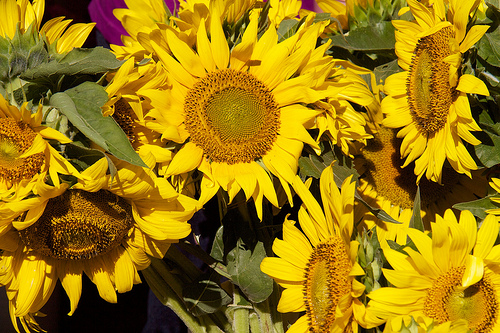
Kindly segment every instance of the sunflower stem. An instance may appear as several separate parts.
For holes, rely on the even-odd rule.
[[[249,333],[249,309],[245,307],[237,307],[233,312],[233,323],[234,331],[240,333]],[[233,301],[236,306],[240,304],[241,302],[245,303],[247,302],[242,296],[238,287],[235,286],[233,294]]]
[[[277,310],[277,305],[279,300],[279,296],[276,287],[273,292],[264,302],[254,304],[254,308],[256,312],[259,317],[262,327],[262,332],[277,333],[284,333],[284,328],[282,316]]]
[[[184,304],[178,297],[172,288],[162,278],[151,265],[149,267],[142,271],[144,277],[153,292],[160,301],[160,302],[174,311],[176,314],[184,323],[192,333],[205,333],[206,331],[203,324],[203,327],[199,320],[186,309]]]

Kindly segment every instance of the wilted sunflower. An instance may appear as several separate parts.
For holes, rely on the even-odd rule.
[[[2,11],[0,11],[0,36],[13,39],[18,28],[21,34],[25,33],[32,24],[40,34],[40,36],[44,36],[50,45],[54,44],[56,53],[63,53],[69,51],[75,47],[81,47],[87,38],[95,24],[80,23],[69,26],[72,20],[64,20],[64,17],[60,17],[54,18],[48,21],[40,28],[45,8],[45,0],[33,0],[32,2],[25,0],[4,0],[2,3]]]
[[[33,315],[47,302],[56,283],[60,281],[70,300],[71,306],[70,315],[75,311],[82,292],[82,274],[85,273],[95,283],[102,298],[109,302],[117,302],[116,290],[121,293],[130,290],[134,284],[141,282],[137,271],[146,268],[150,262],[147,255],[162,258],[171,244],[188,235],[191,229],[187,222],[197,208],[195,201],[177,193],[164,179],[157,179],[149,169],[133,166],[124,162],[116,162],[117,171],[113,178],[107,173],[109,163],[103,158],[82,172],[82,179],[70,189],[64,184],[57,188],[47,186],[47,194],[34,200],[27,211],[10,221],[3,221],[0,231],[1,265],[0,284],[5,285],[10,303],[10,312],[15,328],[18,317],[23,325],[33,324]],[[150,167],[156,162],[150,154],[144,161]]]
[[[401,144],[401,139],[398,139],[394,130],[383,126],[378,128],[378,132],[374,135],[374,139],[369,141],[367,146],[362,149],[361,154],[355,160],[355,167],[361,176],[358,190],[361,196],[374,207],[381,208],[389,203],[389,207],[396,206],[402,209],[412,209],[417,191],[416,176],[411,169],[402,167],[403,162],[400,158],[398,148]],[[444,214],[445,210],[457,203],[475,200],[486,196],[487,180],[481,174],[480,170],[471,173],[472,178],[456,173],[450,168],[443,168],[443,176],[440,184],[422,178],[419,184],[422,216],[427,227],[436,214]]]
[[[488,215],[478,231],[475,217],[468,211],[461,211],[459,223],[452,210],[446,210],[444,217],[436,216],[436,222],[432,224],[432,238],[417,229],[409,229],[408,234],[417,250],[407,246],[402,253],[389,248],[384,248],[384,255],[393,269],[383,269],[384,276],[393,287],[383,287],[371,292],[368,296],[371,300],[366,308],[379,317],[389,321],[386,325],[393,325],[394,321],[400,321],[402,317],[410,315],[416,318],[422,314],[440,324],[465,318],[469,330],[480,333],[485,332],[497,332],[500,326],[500,277],[499,273],[500,247],[494,245],[498,235],[499,227],[494,215]]]
[[[307,312],[288,329],[287,333],[324,332],[358,332],[359,325],[368,328],[378,326],[382,322],[366,311],[365,306],[358,298],[364,294],[365,286],[356,280],[354,276],[365,275],[364,271],[356,260],[359,243],[351,239],[353,228],[353,217],[355,182],[351,182],[351,176],[344,181],[340,192],[335,183],[332,168],[328,167],[322,172],[320,184],[323,212],[319,204],[303,185],[304,191],[298,191],[304,203],[299,212],[300,230],[294,226],[295,222],[287,219],[283,225],[283,240],[275,239],[272,250],[279,257],[266,257],[261,264],[261,270],[276,280],[278,284],[284,288],[278,306],[279,312]]]
[[[162,138],[179,144],[180,148],[173,158],[167,170],[167,175],[181,174],[197,169],[205,175],[202,183],[201,198],[211,198],[220,187],[229,193],[230,201],[241,190],[255,200],[258,214],[262,217],[262,200],[265,196],[273,205],[278,206],[271,174],[277,177],[291,198],[291,192],[288,184],[292,183],[298,167],[298,160],[305,142],[316,148],[316,143],[305,128],[313,125],[314,119],[321,111],[305,106],[326,97],[328,91],[321,86],[331,66],[329,59],[315,52],[317,39],[324,27],[325,23],[311,24],[312,16],[308,18],[298,33],[281,42],[273,25],[257,38],[258,15],[252,15],[249,24],[242,37],[242,41],[230,50],[219,20],[211,19],[211,40],[208,37],[203,19],[200,23],[195,51],[180,39],[172,28],[165,30],[165,39],[156,33],[151,35],[151,43],[168,73],[172,88],[168,91],[160,91],[149,96],[153,109],[146,117],[146,125],[162,134]],[[219,13],[215,10],[211,15],[218,18]]]
[[[16,201],[20,200],[32,191],[35,195],[40,195],[40,189],[50,177],[50,181],[56,186],[60,185],[59,174],[68,175],[79,177],[78,171],[48,143],[50,139],[64,144],[72,141],[56,130],[41,125],[42,119],[42,105],[39,105],[37,111],[33,114],[27,107],[29,103],[24,103],[20,109],[11,105],[0,94],[0,201],[9,202],[10,209],[16,210]]]
[[[385,127],[396,128],[405,127],[398,132],[398,137],[403,139],[400,150],[402,157],[406,159],[403,168],[415,160],[414,172],[417,176],[417,183],[425,173],[427,179],[441,183],[443,165],[446,159],[456,171],[470,176],[470,170],[476,170],[477,166],[465,147],[462,140],[474,145],[481,143],[469,132],[481,130],[472,117],[467,94],[490,95],[485,85],[480,79],[468,74],[460,74],[462,55],[480,39],[489,27],[485,25],[475,25],[466,31],[469,15],[477,5],[477,1],[458,2],[450,1],[448,12],[449,22],[444,17],[445,10],[443,1],[435,1],[431,8],[415,0],[407,0],[415,20],[411,22],[398,20],[393,21],[396,31],[396,50],[399,65],[404,71],[390,76],[386,79],[384,90],[388,96],[382,100],[382,110],[387,116],[383,123]]]

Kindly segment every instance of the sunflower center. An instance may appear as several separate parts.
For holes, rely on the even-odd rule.
[[[211,161],[230,164],[247,163],[258,159],[271,149],[280,129],[280,109],[272,93],[265,84],[249,73],[228,69],[209,73],[192,87],[186,95],[184,106],[185,118],[185,125],[192,141],[203,150],[205,154]]]
[[[137,141],[137,138],[134,132],[133,124],[135,123],[133,111],[129,104],[123,99],[119,99],[115,104],[115,108],[114,112],[112,116],[117,123],[128,137],[130,142],[133,143]]]
[[[373,185],[378,194],[403,209],[412,208],[417,188],[416,182],[417,178],[412,169],[408,167],[402,168],[403,163],[398,150],[402,140],[397,138],[394,130],[387,128],[381,127],[375,137],[364,149],[362,154],[366,162],[366,169],[365,173],[368,182]],[[454,172],[444,168],[442,180],[443,186],[423,178],[420,180],[420,192],[422,207],[424,210],[433,204],[447,197],[452,191],[455,185],[459,183],[459,176]]]
[[[32,250],[57,259],[69,259],[73,260],[88,259],[104,254],[119,245],[133,224],[131,205],[122,198],[106,190],[101,190],[97,192],[88,192],[80,190],[69,190],[57,197],[49,200],[43,214],[36,223],[23,230],[19,231],[20,236],[25,245]]]
[[[466,267],[451,268],[448,272],[440,276],[429,290],[426,297],[424,305],[424,313],[428,316],[436,320],[440,323],[460,319],[465,319],[468,323],[469,329],[479,333],[487,332],[491,332],[495,324],[498,314],[498,309],[499,305],[496,298],[496,292],[492,281],[487,272],[479,282],[464,289],[461,286],[462,277]]]
[[[36,136],[36,134],[31,127],[21,121],[17,122],[11,118],[0,118],[0,179],[10,185],[15,182],[18,182],[24,179],[29,179],[36,175],[40,170],[44,161],[44,153],[39,153],[23,158],[18,157],[31,147]]]
[[[446,27],[431,35],[420,38],[414,50],[414,54],[409,69],[409,75],[407,83],[407,93],[410,110],[414,122],[421,133],[428,134],[432,134],[443,128],[446,123],[450,107],[452,105],[455,93],[453,88],[450,85],[449,76],[450,64],[442,60],[451,54],[450,46],[450,42],[454,35],[454,31],[452,27]]]
[[[335,309],[341,298],[349,294],[352,287],[350,282],[348,276],[352,268],[352,264],[343,241],[340,237],[334,236],[328,242],[318,245],[312,253],[306,268],[304,287],[304,295],[306,303],[306,311],[309,322],[309,332],[327,332],[335,319]]]

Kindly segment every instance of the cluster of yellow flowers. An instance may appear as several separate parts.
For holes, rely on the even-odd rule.
[[[70,316],[78,308],[84,272],[107,302],[117,302],[117,296],[141,282],[142,275],[165,304],[175,307],[169,296],[186,302],[182,311],[192,332],[205,325],[227,332],[469,332],[495,332],[500,329],[500,247],[497,243],[499,227],[495,209],[453,209],[453,205],[480,199],[490,208],[500,199],[486,196],[500,190],[500,180],[492,177],[498,164],[472,132],[482,132],[487,118],[495,129],[495,115],[478,113],[479,105],[496,104],[492,85],[477,77],[490,68],[476,64],[475,44],[499,22],[487,19],[495,7],[478,0],[349,1],[317,0],[324,13],[305,11],[298,0],[181,0],[178,12],[172,15],[162,0],[125,0],[127,7],[114,10],[129,36],[122,36],[123,45],[111,45],[111,51],[81,49],[93,26],[56,18],[41,26],[45,0],[0,0],[0,285],[6,289],[13,326],[27,331],[41,329],[35,320],[59,280],[71,301]],[[172,246],[192,233],[189,221],[195,213],[216,200],[225,237],[220,238],[224,255],[204,254],[204,261],[231,283],[230,289],[219,279],[213,282],[230,300],[201,314],[224,313],[229,323],[198,319],[184,292],[183,278],[170,271],[152,271]],[[257,253],[255,244],[231,244],[226,216],[231,209],[240,211],[242,228],[263,229],[254,243],[264,242],[264,252],[246,284],[235,265],[245,266],[233,249]],[[386,59],[367,47],[363,34],[382,27],[394,37],[392,75],[379,75]],[[235,320],[240,304],[247,306],[247,321]],[[275,313],[300,313],[290,319],[278,319]],[[370,23],[374,12],[390,22]],[[270,293],[280,298],[273,309]],[[265,301],[269,308],[264,312],[258,304]],[[202,276],[192,272],[191,282]],[[271,282],[262,297],[265,281]],[[252,326],[252,314],[260,323]],[[273,290],[271,278],[280,286]]]

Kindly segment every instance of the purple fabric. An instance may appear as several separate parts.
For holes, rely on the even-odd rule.
[[[317,5],[315,0],[302,0],[302,8],[305,9],[318,12],[319,11],[319,7]]]
[[[91,20],[96,23],[96,26],[108,43],[119,45],[122,45],[121,39],[121,35],[128,35],[118,19],[113,14],[113,10],[116,8],[127,8],[124,0],[91,0],[88,9]],[[174,0],[164,0],[171,12],[178,7],[178,1]]]

